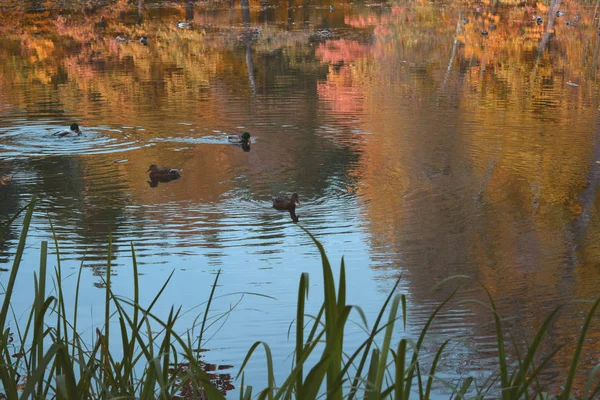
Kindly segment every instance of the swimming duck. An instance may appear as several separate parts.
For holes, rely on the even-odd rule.
[[[481,33],[481,35],[485,37],[486,36],[488,36],[488,31],[486,30],[482,30]]]
[[[177,27],[181,29],[187,29],[191,27],[192,23],[190,22],[183,22],[181,21],[177,23]]]
[[[536,21],[537,25],[542,25],[543,23],[543,17],[538,15],[534,16],[533,15],[533,19]]]
[[[298,223],[299,219],[295,212],[296,205],[299,204],[298,197],[298,193],[293,193],[290,198],[284,197],[278,197],[272,199],[273,203],[273,208],[282,211],[288,211],[293,222]]]
[[[177,179],[181,177],[181,169],[165,168],[160,168],[155,164],[151,164],[146,172],[150,172],[149,176],[152,181],[168,181]]]
[[[139,41],[140,43],[141,44],[146,46],[147,44],[148,46],[148,38],[146,36],[142,36]]]
[[[299,205],[298,197],[299,197],[297,193],[293,193],[290,198],[286,197],[281,197],[273,198],[272,200],[273,204],[273,208],[274,208],[281,211],[286,210],[295,209],[296,205],[298,204]]]
[[[250,139],[251,136],[249,132],[244,132],[240,135],[227,135],[227,138],[230,143],[241,144],[247,143],[251,140]]]
[[[334,11],[335,9],[333,5],[330,5],[329,8],[330,13]]]
[[[73,123],[72,125],[71,123],[70,129],[54,133],[54,136],[64,137],[65,136],[75,134],[73,135],[79,136],[82,134],[77,123]]]
[[[556,13],[556,17],[561,17],[567,14],[566,13],[566,12],[561,11],[557,11]]]

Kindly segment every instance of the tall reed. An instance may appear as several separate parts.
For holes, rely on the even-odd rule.
[[[203,313],[197,320],[202,320],[199,334],[195,335],[192,327],[179,335],[174,326],[182,314],[180,308],[172,307],[166,319],[155,315],[153,309],[171,279],[172,273],[148,306],[141,307],[136,254],[132,244],[133,299],[116,296],[110,285],[112,240],[107,243],[108,257],[105,285],[106,301],[103,326],[96,329],[93,341],[83,340],[78,329],[79,292],[84,261],[77,276],[73,316],[67,316],[58,242],[54,235],[57,263],[53,274],[55,289],[48,295],[48,241],[41,242],[39,268],[33,280],[35,294],[25,323],[19,323],[12,310],[11,302],[32,219],[35,199],[1,228],[0,240],[4,240],[9,227],[19,216],[23,216],[21,233],[6,286],[0,314],[0,391],[7,399],[135,399],[220,399],[226,396],[213,385],[198,356],[220,274],[217,274]],[[316,316],[305,313],[310,278],[306,272],[300,275],[295,320],[295,343],[294,360],[282,384],[276,384],[272,354],[268,343],[258,341],[252,345],[239,368],[239,399],[314,399],[324,396],[329,399],[430,399],[439,388],[451,399],[540,399],[551,398],[540,381],[541,374],[561,348],[542,355],[540,346],[559,308],[547,316],[530,344],[523,349],[505,338],[502,320],[488,291],[489,305],[496,330],[496,344],[498,356],[498,373],[479,384],[469,375],[449,383],[437,374],[440,361],[450,340],[444,341],[434,353],[424,353],[423,346],[435,318],[454,296],[454,292],[434,309],[415,340],[403,336],[407,321],[407,301],[404,295],[396,293],[400,279],[396,282],[370,327],[363,309],[346,303],[346,270],[342,258],[337,286],[329,260],[321,243],[303,228],[320,253],[323,277],[323,301]],[[574,399],[574,384],[586,337],[600,302],[593,301],[583,324],[562,389],[556,398],[563,400]],[[267,385],[254,394],[252,386],[246,385],[244,371],[258,347],[264,348],[266,357]],[[344,347],[344,337],[350,312],[358,313],[367,334],[365,340],[348,354]],[[580,399],[588,400],[600,397],[599,364],[591,370]],[[507,348],[512,348],[515,360],[509,362]],[[118,328],[109,330],[110,322],[118,321]]]

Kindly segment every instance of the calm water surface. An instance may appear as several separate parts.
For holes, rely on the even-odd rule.
[[[173,303],[189,310],[206,300],[217,271],[222,270],[215,313],[224,312],[241,300],[226,322],[214,324],[207,335],[205,359],[235,376],[248,349],[256,339],[270,343],[281,380],[291,360],[294,342],[286,338],[293,317],[300,272],[311,272],[311,303],[314,310],[320,300],[321,274],[318,252],[300,225],[321,239],[335,266],[345,256],[350,303],[363,307],[371,322],[395,280],[402,275],[401,291],[409,297],[409,336],[415,336],[435,306],[460,285],[456,300],[435,324],[429,348],[451,336],[453,340],[443,367],[449,378],[470,373],[481,377],[494,370],[494,333],[489,310],[464,299],[486,300],[482,285],[490,291],[516,340],[531,339],[544,317],[558,305],[568,304],[550,329],[548,347],[568,343],[546,378],[559,385],[588,306],[572,302],[600,296],[600,229],[596,190],[600,179],[600,133],[598,109],[598,40],[593,11],[574,2],[562,2],[568,16],[548,20],[546,8],[410,2],[346,3],[290,2],[268,4],[216,2],[209,4],[151,3],[65,12],[32,4],[36,11],[2,12],[0,28],[0,175],[13,177],[12,184],[0,186],[0,219],[7,220],[35,194],[39,201],[13,306],[22,313],[31,304],[31,275],[38,265],[40,241],[50,239],[49,218],[57,230],[64,269],[73,275],[84,264],[80,326],[89,326],[90,335],[103,319],[103,285],[109,236],[115,242],[113,288],[124,296],[132,294],[131,241],[136,248],[143,294],[148,304],[172,271],[176,271],[157,309],[165,316]],[[270,197],[295,192],[300,195],[299,224],[271,208]],[[181,179],[152,187],[145,172],[150,164],[184,169]],[[581,369],[596,365],[600,349],[598,327],[590,333]],[[266,384],[263,359],[258,354],[246,372],[246,380],[259,388]],[[0,247],[1,267],[8,268],[16,247],[18,227]],[[225,135],[247,130],[253,135],[250,151],[228,144]],[[52,134],[76,121],[84,128],[82,137],[58,138]],[[347,344],[356,345],[363,337],[359,328],[350,327]],[[434,285],[454,275],[469,275],[472,279]],[[198,315],[193,310],[182,318],[182,331]],[[73,293],[76,276],[69,276],[65,288]],[[178,29],[176,22],[193,21],[190,29]],[[542,27],[531,17],[545,15]],[[148,46],[138,43],[141,36],[148,36]],[[266,294],[272,299],[240,292]]]

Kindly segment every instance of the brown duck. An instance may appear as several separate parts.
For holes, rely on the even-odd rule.
[[[298,222],[299,219],[295,212],[296,205],[299,204],[298,197],[298,193],[293,193],[290,198],[285,197],[281,197],[273,198],[273,206],[276,210],[285,211],[289,211],[291,217],[294,222]]]
[[[159,168],[156,164],[152,164],[146,172],[150,172],[149,176],[152,181],[168,181],[177,179],[181,177],[181,170],[172,168]]]

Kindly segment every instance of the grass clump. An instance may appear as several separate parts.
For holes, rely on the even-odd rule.
[[[175,399],[183,393],[189,398],[223,399],[224,395],[213,385],[200,360],[190,333],[183,337],[174,332],[174,326],[180,314],[180,309],[172,308],[166,321],[156,317],[151,311],[172,277],[169,277],[148,307],[143,309],[139,303],[139,290],[135,252],[132,246],[134,284],[133,299],[129,300],[115,296],[110,287],[112,243],[108,244],[108,261],[106,275],[106,302],[103,328],[95,330],[95,338],[91,344],[83,340],[77,329],[77,311],[81,270],[78,276],[73,317],[67,315],[63,293],[59,251],[55,238],[57,266],[54,271],[56,295],[48,295],[46,291],[48,244],[45,240],[41,244],[39,272],[34,274],[35,297],[24,327],[16,325],[11,329],[7,324],[14,285],[19,269],[33,212],[34,202],[20,211],[25,213],[22,230],[8,281],[0,314],[0,390],[7,399],[137,399]],[[111,318],[118,318],[119,330],[109,330]],[[112,341],[120,341],[122,347],[116,352],[111,347]],[[161,330],[155,332],[157,325]],[[13,222],[17,215],[7,224]]]
[[[219,275],[215,279],[203,316],[199,336],[194,335],[193,327],[180,336],[173,328],[182,311],[172,307],[166,320],[158,317],[151,311],[169,282],[170,276],[147,308],[140,307],[135,250],[131,247],[134,287],[132,300],[114,295],[110,286],[112,244],[108,242],[108,259],[105,284],[106,298],[103,327],[97,329],[92,344],[83,340],[77,328],[77,311],[82,265],[77,279],[74,313],[67,316],[63,293],[59,249],[55,238],[57,265],[54,271],[55,295],[49,295],[46,290],[48,242],[41,242],[39,271],[34,274],[35,295],[25,324],[17,324],[15,316],[11,314],[11,299],[33,213],[34,201],[4,226],[4,233],[19,214],[24,213],[21,234],[6,287],[0,315],[0,398],[17,399],[97,399],[222,399],[226,391],[216,388],[199,356],[200,346]],[[424,352],[423,345],[434,319],[453,297],[456,291],[434,309],[414,341],[395,332],[398,325],[406,328],[407,303],[405,295],[396,293],[399,278],[383,304],[372,326],[368,325],[366,316],[360,307],[348,305],[346,299],[345,265],[342,258],[337,288],[329,260],[321,243],[305,229],[319,251],[322,262],[324,298],[317,315],[308,315],[305,310],[309,287],[308,273],[300,275],[295,320],[295,351],[291,369],[281,384],[276,384],[272,354],[268,344],[258,341],[252,345],[242,363],[238,374],[240,399],[315,399],[321,397],[337,400],[362,398],[368,400],[388,399],[405,400],[411,398],[430,399],[438,388],[442,386],[450,399],[539,399],[554,398],[545,393],[540,377],[560,348],[542,356],[540,345],[559,308],[547,316],[531,343],[524,350],[505,338],[501,320],[489,291],[489,305],[495,325],[498,360],[498,371],[479,386],[472,377],[463,377],[450,383],[438,375],[438,367],[449,341],[443,342],[433,354]],[[574,398],[573,386],[586,336],[600,300],[594,301],[582,327],[562,389],[556,398],[563,400]],[[266,357],[267,386],[253,393],[253,386],[245,385],[244,370],[258,347],[264,348]],[[344,351],[345,331],[352,311],[359,315],[368,336],[351,354]],[[600,368],[600,363],[591,372],[579,398],[587,400],[599,397],[600,389],[596,376]],[[509,362],[506,349],[510,344],[517,360]],[[109,330],[111,319],[118,319],[118,329]],[[115,351],[115,343],[122,346]]]

